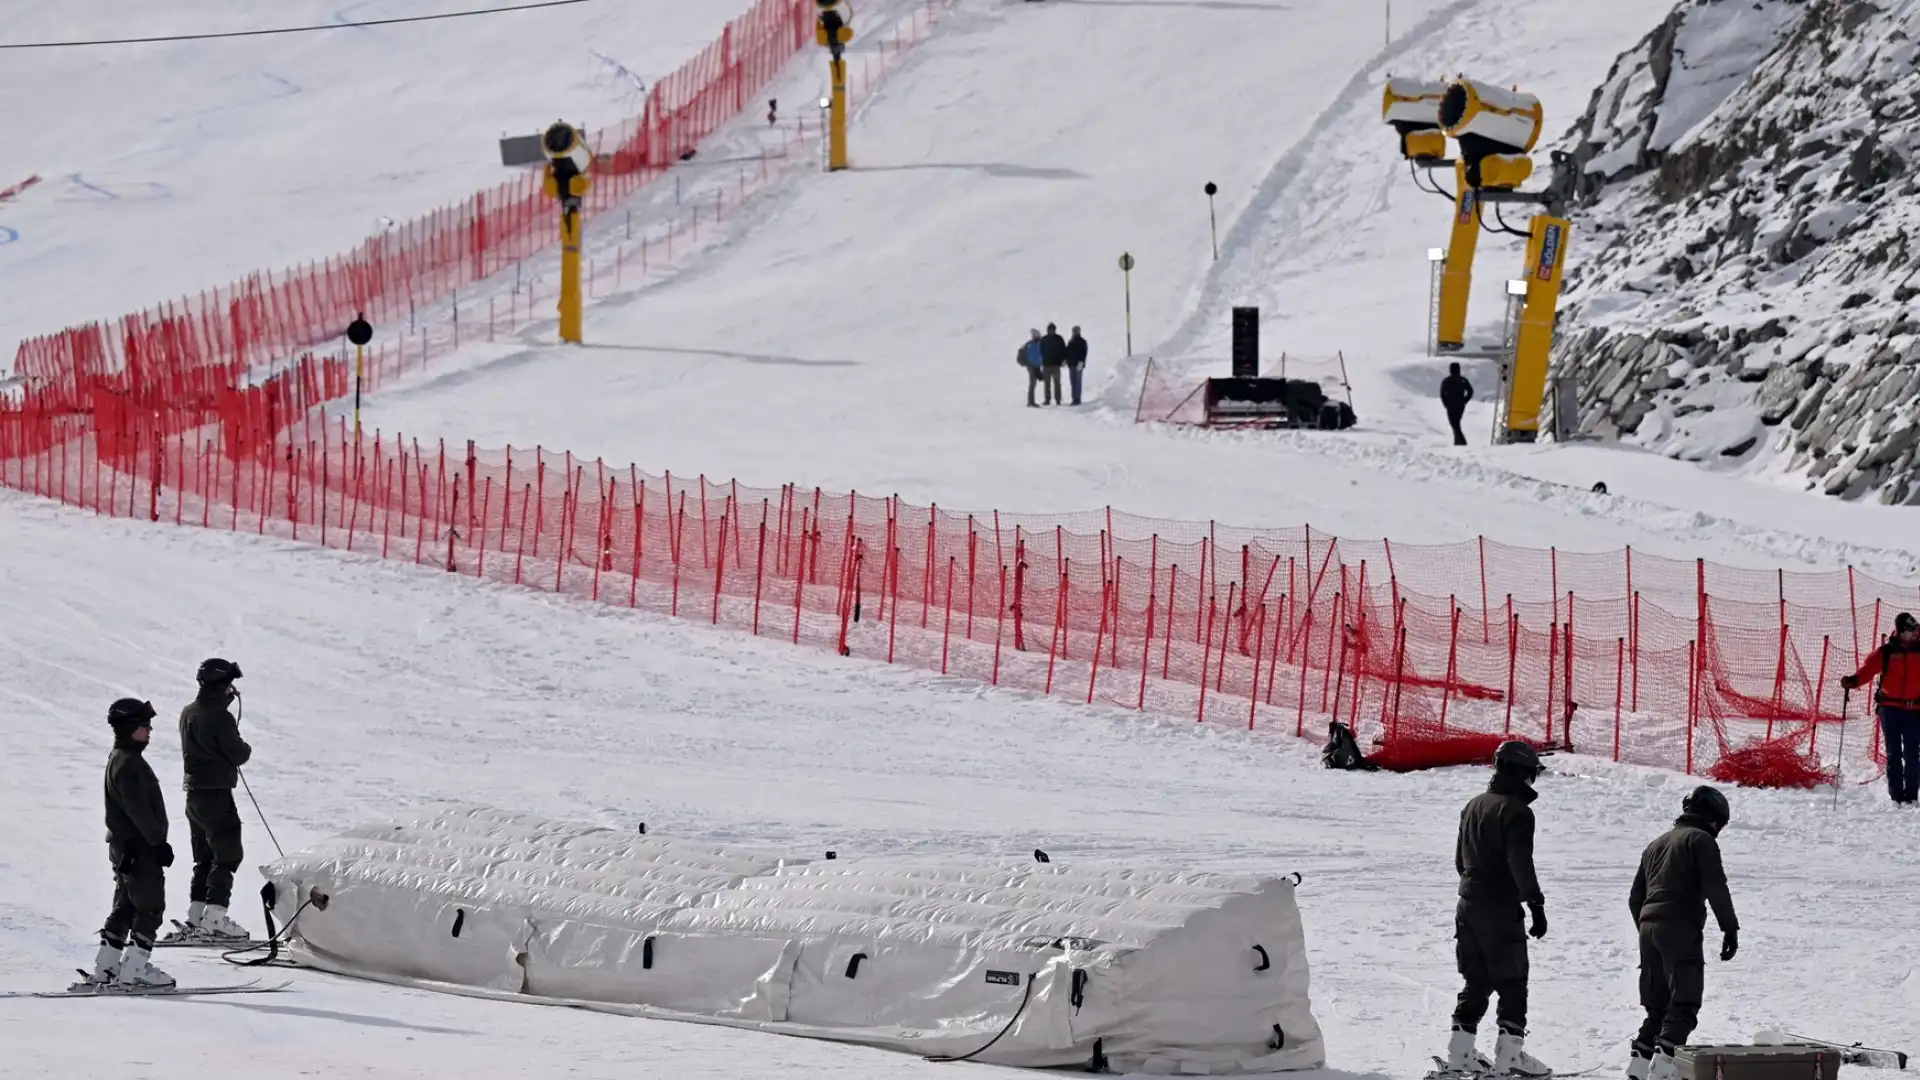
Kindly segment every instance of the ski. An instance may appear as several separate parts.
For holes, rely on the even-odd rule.
[[[1758,1044],[1798,1043],[1840,1051],[1842,1063],[1865,1067],[1904,1070],[1908,1067],[1908,1053],[1901,1051],[1864,1047],[1860,1044],[1842,1044],[1789,1033],[1765,1031],[1756,1034],[1754,1041]]]
[[[138,989],[115,987],[96,987],[78,984],[63,990],[43,991],[12,991],[0,992],[0,999],[39,998],[131,998],[197,996],[245,993],[269,993],[285,990],[292,986],[291,980],[269,985],[261,985],[260,980],[256,979],[246,983],[236,984]]]
[[[195,948],[229,950],[241,950],[265,947],[269,943],[264,939],[214,939],[192,938],[168,938],[159,940],[154,943],[154,949],[171,948]]]
[[[180,920],[170,920],[176,930],[155,942],[155,947],[177,948],[183,947],[220,948],[238,949],[266,945],[266,940],[247,938],[215,938],[202,935],[199,931]]]
[[[1435,1069],[1427,1073],[1424,1080],[1500,1080],[1496,1074],[1474,1070],[1453,1070],[1446,1067],[1445,1061],[1437,1056],[1433,1056]],[[1609,1066],[1602,1065],[1576,1071],[1555,1071],[1537,1080],[1565,1080],[1569,1078],[1589,1076],[1602,1071]]]

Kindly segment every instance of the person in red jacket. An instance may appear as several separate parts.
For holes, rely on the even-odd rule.
[[[1842,687],[1851,690],[1878,676],[1875,698],[1878,716],[1885,738],[1888,788],[1893,801],[1900,806],[1920,804],[1920,624],[1911,613],[1901,613],[1895,618],[1895,635],[1868,657],[1857,673],[1841,678]]]

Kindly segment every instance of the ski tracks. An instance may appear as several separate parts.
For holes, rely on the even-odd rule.
[[[1316,154],[1329,130],[1353,108],[1355,102],[1373,89],[1383,67],[1437,39],[1445,29],[1483,0],[1450,0],[1364,62],[1315,119],[1305,134],[1278,158],[1252,198],[1221,235],[1219,261],[1212,263],[1190,295],[1184,320],[1171,337],[1155,348],[1124,360],[1108,385],[1105,404],[1112,408],[1128,405],[1150,355],[1173,356],[1192,348],[1227,297],[1249,277],[1259,275],[1257,240],[1272,233],[1290,234],[1304,217],[1296,204],[1286,210],[1284,227],[1276,230],[1271,220],[1296,185],[1344,165],[1340,158]]]

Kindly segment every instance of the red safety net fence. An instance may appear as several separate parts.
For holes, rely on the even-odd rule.
[[[159,410],[102,390],[83,424],[70,414],[17,412],[0,417],[0,481],[107,515],[255,532],[663,613],[1085,702],[1316,736],[1330,718],[1348,722],[1382,764],[1397,770],[1482,761],[1504,737],[1762,786],[1834,782],[1845,721],[1837,683],[1920,592],[1849,571],[1789,574],[1618,552],[1591,554],[1511,548],[1486,540],[1427,547],[1342,538],[1310,528],[1259,530],[1141,518],[1111,511],[1051,517],[959,512],[791,485],[774,491],[657,474],[537,449],[492,451],[353,432],[313,407],[342,393],[348,375],[340,360],[304,360],[258,388],[221,393],[203,407]],[[1877,734],[1853,740],[1851,776],[1881,760]]]
[[[0,404],[0,483],[112,516],[251,531],[684,617],[1054,695],[1209,722],[1307,730],[1336,717],[1352,725],[1382,764],[1399,770],[1486,760],[1505,736],[1754,784],[1793,785],[1829,781],[1840,767],[1846,716],[1833,686],[1920,592],[1848,572],[1788,575],[1618,553],[1580,554],[1507,548],[1491,542],[1420,547],[1339,538],[1313,529],[1251,530],[1097,513],[1050,518],[948,511],[791,485],[771,492],[644,473],[539,450],[484,451],[353,432],[320,410],[353,385],[347,360],[313,355],[358,311],[388,322],[552,246],[552,214],[532,175],[374,238],[351,254],[22,344],[16,366],[26,392]],[[653,89],[641,119],[593,140],[599,165],[587,212],[598,214],[670,165],[745,103],[810,36],[806,0],[763,0],[702,55]],[[403,339],[371,353],[368,390],[428,359],[425,331],[411,356]],[[932,1],[894,34],[894,61],[941,7]],[[505,314],[487,306],[487,335],[522,318],[517,286]],[[1877,732],[1849,749],[1880,762]],[[460,305],[450,302],[452,348],[460,345]]]
[[[109,322],[95,322],[21,342],[13,369],[25,387],[28,406],[39,411],[85,411],[101,387],[147,405],[192,401],[208,405],[220,392],[341,336],[357,312],[390,327],[415,310],[511,267],[556,243],[556,216],[538,170],[389,229],[342,256],[259,274]],[[698,56],[652,87],[640,117],[588,137],[595,163],[584,211],[590,220],[654,180],[744,107],[812,37],[813,6],[805,0],[761,0]]]

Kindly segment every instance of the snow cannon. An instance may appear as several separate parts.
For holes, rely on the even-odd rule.
[[[1471,188],[1511,192],[1532,176],[1533,164],[1529,154],[1537,142],[1545,119],[1538,97],[1515,89],[1505,89],[1475,80],[1462,79],[1447,86],[1439,110],[1442,130],[1458,142]]]
[[[544,194],[558,202],[560,209],[561,277],[558,307],[558,335],[562,343],[580,344],[582,340],[582,295],[579,260],[582,228],[581,203],[591,184],[586,171],[591,161],[591,155],[579,128],[562,120],[551,125],[541,136],[541,147],[548,160],[543,186]]]
[[[1448,89],[1445,83],[1406,78],[1388,78],[1383,95],[1382,119],[1399,133],[1402,156],[1413,162],[1437,162],[1446,156],[1446,136],[1441,123],[1441,106]]]
[[[846,64],[844,57],[844,47],[854,39],[851,5],[842,10],[842,0],[815,0],[816,12],[815,43],[829,51],[830,94],[822,103],[828,111],[827,171],[838,171],[848,168],[847,143],[848,109]]]
[[[842,0],[816,0],[817,13],[816,26],[816,42],[820,47],[828,48],[835,58],[839,58],[843,53],[845,45],[851,42],[854,36],[854,30],[851,24],[851,10],[844,11],[840,10]]]

